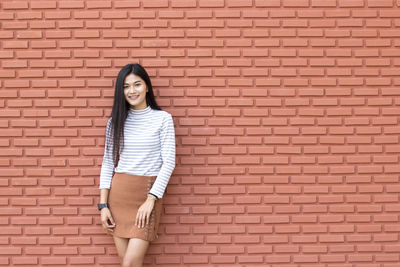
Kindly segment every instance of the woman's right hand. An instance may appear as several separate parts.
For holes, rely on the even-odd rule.
[[[112,217],[110,210],[108,208],[105,208],[101,209],[101,220],[103,228],[107,230],[112,232],[114,230],[115,224],[115,223]]]

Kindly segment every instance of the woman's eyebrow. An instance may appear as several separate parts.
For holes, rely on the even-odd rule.
[[[136,80],[138,81],[134,81],[133,83],[137,83],[142,81]],[[126,83],[123,84],[130,84],[128,83],[124,82]]]

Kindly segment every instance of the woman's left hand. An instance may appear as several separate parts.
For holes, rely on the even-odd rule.
[[[149,221],[151,213],[154,207],[156,198],[154,197],[148,196],[148,197],[144,203],[139,207],[136,217],[135,224],[138,228],[143,228],[144,226],[149,224]]]

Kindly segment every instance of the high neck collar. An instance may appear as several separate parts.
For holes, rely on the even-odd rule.
[[[151,111],[151,107],[148,105],[146,108],[138,110],[133,109],[129,109],[129,113],[132,114],[139,115],[143,115],[149,113]]]

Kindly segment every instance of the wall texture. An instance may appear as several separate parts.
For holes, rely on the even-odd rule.
[[[166,194],[159,240],[152,244],[145,261],[148,266],[250,266],[290,267],[398,267],[400,247],[399,159],[400,71],[400,1],[384,0],[220,0],[76,1],[16,1],[2,0],[0,4],[0,128],[0,266],[120,266],[111,236],[103,234],[95,205],[99,199],[98,181],[104,146],[104,128],[112,106],[114,78],[123,65],[134,62],[142,63],[151,75],[159,104],[173,115],[177,134],[177,165]]]

